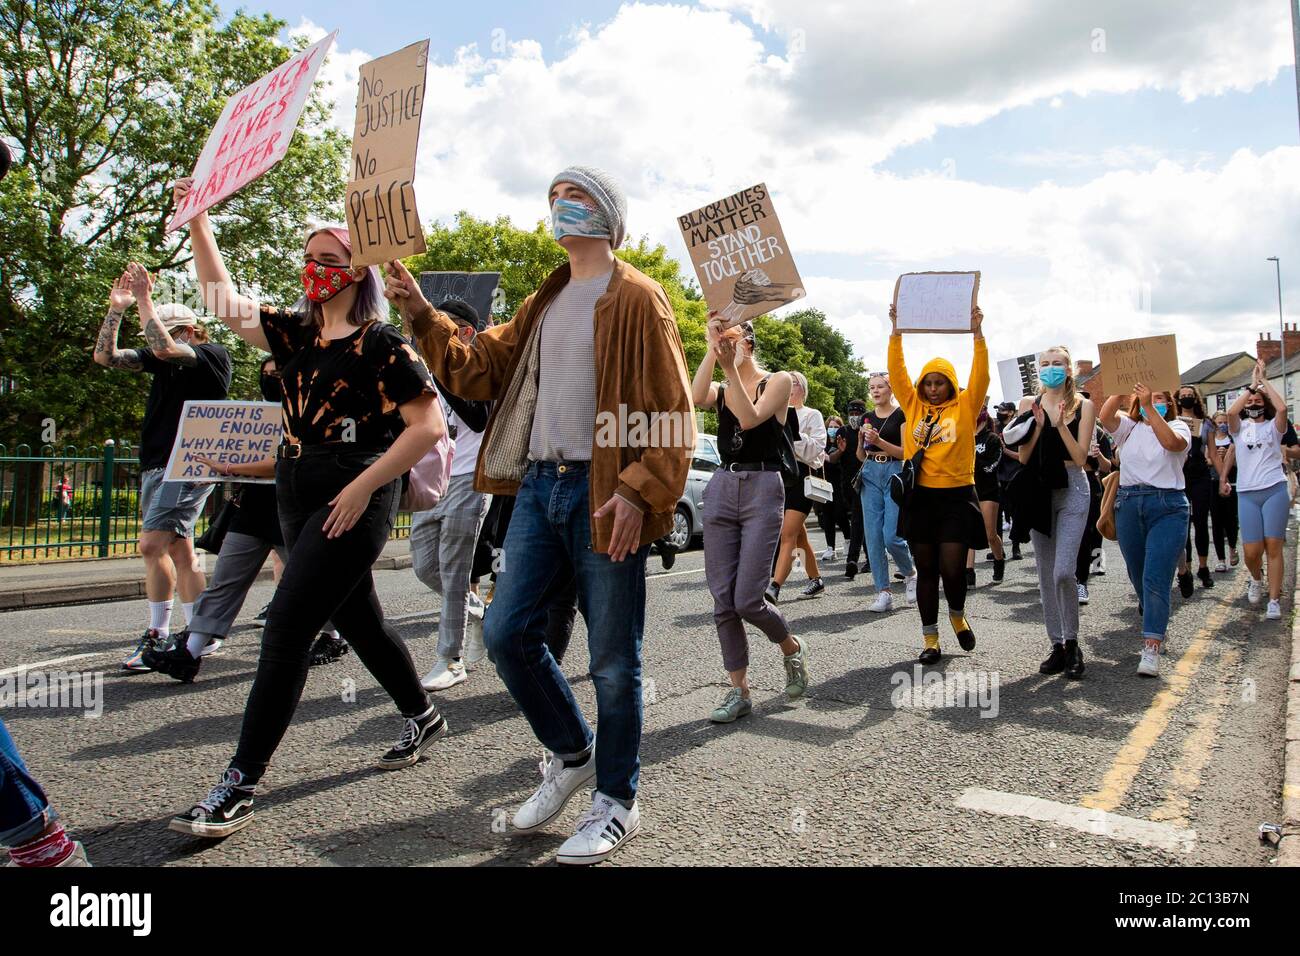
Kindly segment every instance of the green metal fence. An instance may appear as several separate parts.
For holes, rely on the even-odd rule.
[[[111,441],[85,451],[69,446],[60,450],[44,445],[35,454],[29,445],[17,445],[12,451],[0,443],[0,563],[33,562],[113,557],[136,553],[140,522],[140,467],[137,448]],[[200,535],[225,500],[227,487],[219,484],[207,501],[195,532]],[[393,534],[396,539],[409,536],[410,514],[400,513]]]

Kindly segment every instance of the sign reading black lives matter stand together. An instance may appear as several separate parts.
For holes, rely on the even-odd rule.
[[[211,459],[221,465],[246,465],[274,459],[282,434],[281,406],[277,403],[241,401],[191,401],[185,402],[172,452],[164,474],[164,481],[206,482],[231,481],[274,484],[274,478],[259,479],[221,475],[198,461],[199,457]]]
[[[346,198],[347,223],[353,246],[352,265],[357,268],[426,252],[426,243],[416,207],[414,188],[415,168],[426,80],[429,40],[424,40],[361,66],[359,73],[359,85],[351,167]]]
[[[719,312],[728,328],[750,320],[805,296],[803,285],[776,214],[766,185],[761,183],[679,217],[678,221],[710,311]]]
[[[931,272],[907,273],[900,276],[896,283],[894,299],[898,331],[921,333],[958,333],[972,331],[971,312],[976,307],[981,273],[976,272]]]
[[[448,272],[422,272],[419,277],[420,289],[426,300],[436,308],[449,299],[464,301],[474,309],[486,325],[490,325],[494,299],[499,285],[501,274],[497,272],[483,273]]]

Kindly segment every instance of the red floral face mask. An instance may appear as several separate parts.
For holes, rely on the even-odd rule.
[[[327,301],[356,281],[349,270],[343,267],[328,266],[309,259],[302,269],[301,278],[306,296],[311,302],[322,303]]]

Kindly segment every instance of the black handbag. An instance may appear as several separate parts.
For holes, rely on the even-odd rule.
[[[214,554],[219,554],[226,535],[233,521],[238,505],[238,492],[226,500],[216,515],[210,522],[204,533],[193,541],[195,548]]]
[[[937,417],[930,425],[923,444],[913,456],[904,462],[899,472],[891,476],[889,486],[889,493],[895,504],[902,508],[909,502],[916,486],[924,456],[938,423]]]

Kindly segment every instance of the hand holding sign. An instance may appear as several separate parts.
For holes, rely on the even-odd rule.
[[[385,284],[384,296],[393,304],[408,323],[413,315],[427,310],[431,307],[411,273],[400,260],[393,259],[384,264]]]
[[[907,273],[900,276],[896,283],[892,315],[895,319],[895,331],[931,333],[950,333],[973,332],[978,336],[982,315],[978,310],[977,301],[980,273],[976,272],[937,272]]]

